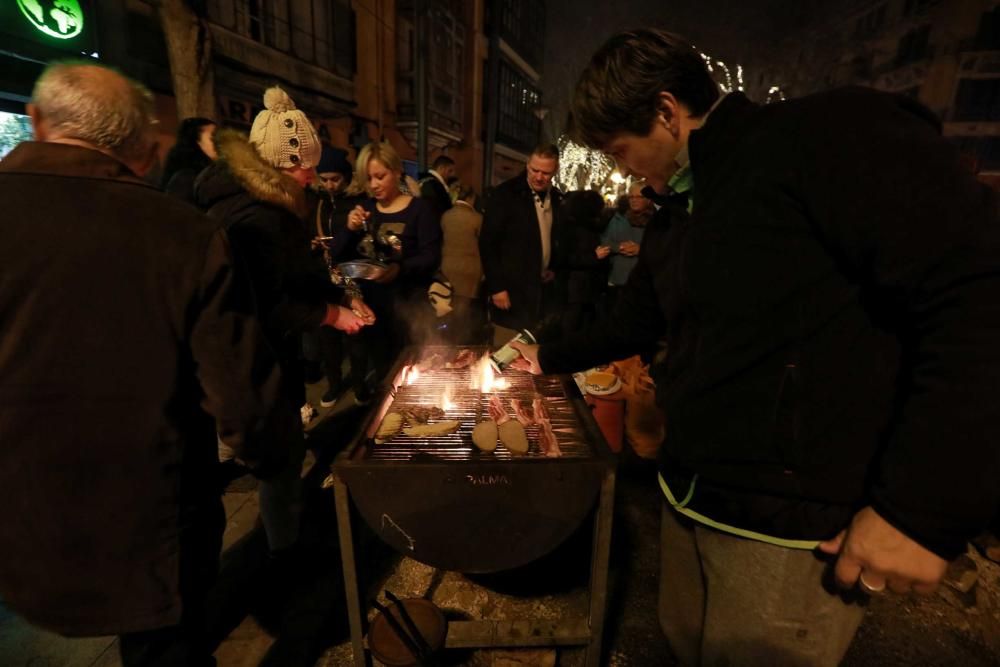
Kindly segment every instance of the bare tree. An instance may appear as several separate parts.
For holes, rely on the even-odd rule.
[[[159,13],[166,40],[172,80],[179,118],[195,116],[214,117],[216,110],[214,96],[214,74],[212,66],[212,38],[210,29],[204,17],[193,7],[194,3],[188,0],[160,0]]]

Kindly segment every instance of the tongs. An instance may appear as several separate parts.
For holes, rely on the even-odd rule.
[[[417,664],[421,667],[434,667],[438,664],[433,655],[433,649],[427,642],[423,635],[410,616],[401,600],[390,591],[386,590],[384,593],[386,598],[397,608],[406,628],[403,627],[391,612],[390,608],[383,605],[376,600],[372,602],[373,606],[384,615],[389,625],[406,647],[417,660]]]

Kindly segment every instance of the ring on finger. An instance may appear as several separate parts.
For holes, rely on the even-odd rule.
[[[870,594],[875,594],[882,593],[885,589],[886,586],[884,580],[879,587],[874,586],[865,580],[864,572],[862,572],[859,577],[858,582],[862,590]]]

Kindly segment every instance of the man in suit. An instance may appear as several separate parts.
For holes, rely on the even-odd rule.
[[[438,218],[453,206],[447,182],[455,176],[455,162],[449,156],[441,155],[435,159],[431,169],[421,176],[419,183],[420,187],[420,196],[431,204]]]
[[[485,281],[485,293],[489,299],[492,320],[496,326],[494,342],[501,343],[514,336],[517,330],[537,327],[545,311],[544,305],[552,299],[553,270],[552,265],[554,243],[561,193],[551,185],[559,166],[559,151],[555,145],[543,144],[535,148],[526,164],[526,170],[496,187],[487,198],[483,226],[479,241]]]

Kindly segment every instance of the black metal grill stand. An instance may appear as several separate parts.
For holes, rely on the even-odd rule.
[[[476,648],[586,646],[586,667],[599,667],[608,593],[608,575],[614,501],[615,473],[613,468],[608,468],[603,476],[594,519],[593,540],[589,589],[589,609],[586,617],[567,618],[556,621],[524,619],[515,621],[472,620],[450,622],[445,648],[468,649]],[[352,646],[354,667],[366,667],[372,664],[365,638],[367,629],[367,603],[363,606],[356,564],[349,488],[335,472],[334,483],[336,508]]]

